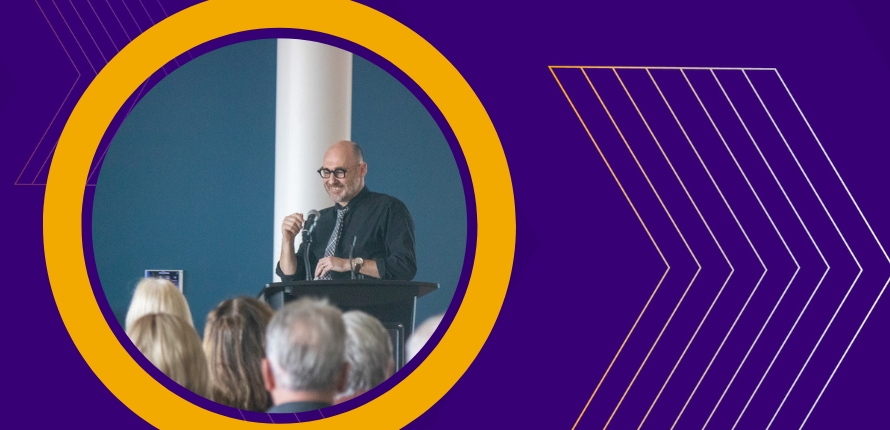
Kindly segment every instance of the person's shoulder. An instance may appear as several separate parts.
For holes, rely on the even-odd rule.
[[[407,208],[406,205],[400,200],[397,198],[387,194],[369,191],[367,196],[369,201],[373,201],[378,204],[390,206],[396,206],[408,209]]]
[[[368,199],[371,199],[381,201],[389,201],[393,200],[398,201],[398,199],[394,197],[387,194],[372,191],[368,190],[367,195]]]

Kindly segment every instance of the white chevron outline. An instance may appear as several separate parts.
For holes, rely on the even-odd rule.
[[[878,295],[866,314],[844,351],[844,352],[839,360],[836,364],[826,382],[823,386],[798,429],[802,429],[806,423],[819,400],[838,369],[845,358],[853,343],[858,336],[862,328],[865,324],[870,316],[874,308],[883,295],[890,280],[889,278],[880,291]]]
[[[857,210],[875,241],[881,250],[886,260],[890,263],[890,258],[855,199],[853,197],[849,189],[837,170],[833,162],[827,153],[824,147],[812,128],[779,72],[775,70],[776,74],[807,126],[820,148],[842,185],[845,191]],[[881,298],[888,284],[890,284],[890,278],[888,278],[854,335],[820,392],[803,421],[800,427],[802,429],[810,415],[839,367],[845,358],[847,353],[864,325],[867,321],[876,305]]]
[[[657,252],[666,266],[665,270],[646,302],[641,311],[622,343],[619,347],[610,363],[572,427],[573,430],[577,427],[584,414],[622,351],[628,340],[636,328],[640,320],[647,310],[653,299],[670,270],[670,264],[661,250],[642,217],[636,208],[616,174],[581,116],[561,82],[556,74],[554,69],[550,67],[550,70],[560,88],[601,157],[638,219]]]
[[[711,72],[720,88],[736,115],[748,135],[748,137],[754,145],[758,153],[763,160],[770,172],[770,173],[784,196],[797,218],[810,240],[813,244],[826,266],[827,270],[823,273],[821,278],[820,278],[816,288],[818,291],[818,286],[822,284],[822,282],[827,274],[830,267],[822,254],[822,251],[817,244],[809,230],[792,202],[781,183],[776,176],[774,170],[773,172],[772,167],[763,155],[759,147],[742,119],[728,95],[721,84],[713,70]],[[752,343],[738,367],[721,395],[717,403],[711,411],[711,413],[708,417],[707,421],[705,421],[705,427],[707,426],[726,394],[728,392],[740,370],[747,360],[749,355],[756,345],[767,326],[772,317],[784,298],[787,292],[800,270],[800,265],[795,257],[795,264],[797,265],[797,269],[795,270],[794,275],[785,287],[785,288],[782,292],[782,294],[777,301],[763,325],[761,326],[760,330]],[[763,381],[763,378],[761,378],[757,385],[754,391],[756,393],[757,389]],[[784,239],[780,232],[779,234],[783,239],[783,244],[785,244],[787,250],[787,244]],[[776,228],[776,232],[778,233],[777,227],[773,223],[773,228]],[[770,370],[768,368],[763,377],[766,377],[766,373]],[[785,341],[787,341],[789,337],[785,337]],[[727,150],[729,150],[729,146],[727,144]],[[781,347],[780,347],[778,352],[781,352]],[[775,357],[773,357],[773,361],[775,361]],[[807,305],[810,304],[808,300]],[[750,404],[750,397],[748,401]],[[745,406],[747,409],[747,402]],[[733,160],[735,157],[733,154]],[[788,335],[790,337],[790,331]],[[782,347],[784,347],[784,341]],[[770,367],[773,365],[770,363]],[[809,297],[812,299],[812,296]],[[806,309],[806,306],[803,307]],[[775,354],[778,356],[778,353]],[[741,412],[744,413],[744,410]],[[690,82],[690,86],[692,85]]]
[[[816,196],[821,206],[831,221],[832,225],[840,236],[845,246],[859,269],[859,271],[841,301],[807,358],[776,410],[766,428],[768,430],[781,410],[804,370],[805,370],[828,330],[834,322],[835,318],[858,281],[863,271],[861,264],[834,220],[818,192],[815,188],[783,134],[747,74],[743,70],[742,72],[758,99],[762,107],[769,117],[772,123],[795,162],[810,187]]]
[[[812,293],[795,321],[794,325],[786,336],[779,350],[773,358],[769,366],[759,381],[757,386],[745,406],[741,413],[734,424],[733,428],[735,428],[754,396],[773,365],[778,356],[781,352],[790,336],[793,332],[796,326],[803,314],[806,310],[813,297],[818,290],[831,268],[821,251],[821,250],[806,225],[803,221],[780,182],[778,180],[769,163],[760,149],[734,105],[713,70],[737,70],[742,71],[744,75],[756,93],[756,90],[744,70],[771,70],[775,72],[779,78],[792,100],[795,106],[819,145],[824,155],[831,165],[836,175],[843,185],[845,190],[865,223],[876,242],[881,249],[882,253],[887,261],[890,262],[890,258],[887,254],[881,242],[877,237],[868,221],[862,212],[858,204],[852,196],[848,187],[841,177],[833,163],[825,150],[824,146],[821,143],[800,108],[778,71],[773,68],[713,68],[695,67],[691,68],[683,67],[620,67],[623,68],[627,68],[646,69],[648,74],[648,69],[661,69],[680,70],[684,75],[686,77],[682,69],[693,69],[710,70],[716,81],[736,114],[737,117],[742,124],[755,146],[758,152],[770,171],[773,177],[798,219],[798,220],[804,228],[810,240],[819,254],[821,259],[826,266],[826,269],[816,286],[816,290]],[[782,241],[787,251],[794,261],[796,266],[796,270],[776,304],[773,308],[764,324],[745,356],[742,362],[737,369],[732,379],[734,380],[742,366],[743,366],[753,348],[756,344],[764,330],[770,321],[777,308],[781,303],[790,286],[793,282],[800,270],[800,266],[796,258],[788,246],[784,238],[779,231],[765,207],[739,164],[735,157],[716,125],[699,98],[699,102],[702,106],[721,138],[723,142],[736,164],[751,189],[768,218],[769,218],[770,222]],[[845,358],[849,350],[861,331],[862,327],[864,326],[871,314],[878,301],[881,299],[886,289],[887,285],[890,285],[890,278],[888,278],[883,287],[869,309],[843,353],[841,357],[835,366],[831,374],[821,390],[815,401],[814,401],[802,423],[800,428],[803,428],[819,400],[841,364]],[[836,316],[847,297],[859,278],[863,270],[858,260],[838,227],[831,216],[817,192],[807,176],[786,140],[785,142],[787,148],[791,151],[794,158],[805,177],[822,205],[826,213],[829,217],[836,230],[841,237],[847,247],[847,248],[860,270],[847,293],[836,311],[834,315]],[[615,73],[618,74],[614,67],[596,66],[585,66],[581,67],[577,66],[550,66],[551,71],[556,79],[555,71],[552,69],[563,68],[581,68],[583,73],[583,68],[612,68]],[[707,425],[719,405],[719,400],[718,403],[714,408],[708,418],[708,422],[704,423],[706,427]],[[733,382],[732,381],[730,381],[720,398],[721,401]],[[795,384],[802,373],[807,364],[805,363],[800,372],[795,379]],[[817,343],[807,360],[808,363],[816,348],[818,347],[819,343]],[[788,395],[794,386],[794,382],[785,397],[787,399]],[[668,269],[662,277],[662,282],[670,268],[668,264]],[[693,91],[695,91],[687,77],[686,79]],[[583,123],[583,119],[578,114],[577,110],[575,110],[576,114]],[[569,97],[564,88],[562,89],[567,98]],[[610,366],[614,363],[617,358],[617,353]],[[778,409],[773,416],[773,420],[778,413],[779,410]],[[829,321],[829,328],[834,319],[833,315],[830,323]],[[766,107],[761,99],[760,101],[766,111]],[[587,130],[589,137],[593,140],[589,130]],[[580,415],[577,422],[576,420],[575,427],[581,419]],[[766,271],[761,275],[761,281],[766,273]],[[823,337],[828,328],[827,326],[823,333]],[[724,339],[724,343],[729,335],[728,333]],[[617,178],[613,171],[613,175],[617,182]],[[632,332],[628,334],[628,338],[632,334],[633,330],[630,331]],[[714,357],[719,353],[720,349],[718,348],[717,352]],[[778,129],[774,120],[773,122],[774,126]],[[693,147],[698,156],[698,153],[693,144]],[[766,266],[761,262],[765,270],[766,270]],[[690,399],[687,399],[687,405],[692,396],[691,394]],[[658,250],[657,244],[653,241],[653,242]],[[603,157],[607,164],[608,166],[608,161]],[[769,119],[773,120],[771,114]],[[758,100],[761,97],[757,94]],[[784,142],[784,136],[781,136]],[[732,326],[735,327],[735,321]],[[822,338],[821,336],[819,341],[820,343]],[[723,344],[722,342],[720,348],[722,348]],[[713,363],[714,359],[713,357],[711,361]],[[698,380],[700,384],[702,379]],[[773,421],[771,419],[770,424],[771,425]],[[720,196],[723,197],[722,191]],[[709,177],[711,173],[708,171]],[[626,199],[628,195],[625,193]],[[753,246],[749,241],[749,245]],[[736,321],[738,321],[738,317],[737,315]],[[556,82],[559,82],[558,77]],[[651,234],[649,239],[652,239]],[[747,307],[747,300],[745,305]],[[732,329],[731,327],[730,332],[731,334]],[[628,341],[626,337],[625,342]],[[696,388],[699,387],[697,383]],[[595,390],[594,395],[597,394]],[[593,396],[592,394],[591,399],[592,401]],[[590,401],[589,399],[588,404],[589,406]],[[602,377],[605,378],[606,374]],[[705,374],[701,377],[704,378]],[[778,408],[781,409],[782,405]],[[676,425],[677,421],[673,424]],[[600,153],[602,157],[602,152],[600,152]],[[741,229],[741,224],[739,224],[739,225]],[[666,259],[664,263],[667,263]],[[785,400],[783,399],[783,405]],[[586,71],[585,73],[584,72],[586,78]],[[562,88],[561,82],[560,87]],[[698,98],[697,92],[696,97]],[[713,176],[712,178],[711,177],[713,183]],[[640,217],[637,213],[638,218]],[[586,411],[587,406],[585,406]],[[679,420],[679,415],[677,419]],[[642,222],[641,217],[640,221]],[[626,146],[627,142],[625,142]],[[629,197],[628,200],[630,202]],[[725,198],[724,201],[726,203]],[[633,206],[632,201],[631,204]],[[663,254],[662,257],[664,259]],[[659,283],[660,286],[661,281]],[[600,383],[602,383],[601,379]],[[620,348],[619,353],[620,355]]]
[[[83,54],[87,62],[90,66],[94,73],[97,74],[97,71],[88,57],[79,41],[62,13],[58,7],[54,0],[50,0],[53,4],[55,8],[71,34],[74,40]]]
[[[124,0],[121,0],[121,2],[127,11],[134,23],[136,27],[139,32],[140,35],[143,31],[136,20],[135,17],[130,9]]]
[[[120,51],[107,29],[97,12],[89,0],[86,0],[86,2],[90,7],[95,16],[105,32],[115,50]]]
[[[580,69],[612,69],[616,68],[625,69],[665,70],[770,70],[775,71],[775,68],[739,67],[704,67],[672,66],[574,66],[558,65],[556,66],[547,66],[553,69]]]
[[[685,72],[681,71],[686,81],[728,152],[737,168],[772,226],[795,265],[796,269],[770,313],[755,338],[727,385],[714,408],[703,426],[706,427],[716,409],[719,405],[729,388],[768,324],[772,316],[784,297],[800,270],[799,263],[762,201],[725,139]],[[671,430],[675,427],[698,388],[709,371],[711,366],[735,327],[757,290],[767,271],[765,271],[753,290],[749,295],[739,313],[734,320],[731,326],[709,363],[683,407],[672,425]]]
[[[692,250],[681,230],[672,216],[645,170],[642,166],[605,104],[583,67],[581,70],[588,82],[619,134],[621,138],[662,207],[695,262],[697,269],[683,293],[637,370],[612,412],[604,427],[604,430],[608,427],[627,394],[632,387],[645,364],[675,315],[698,276],[701,270],[701,265],[695,254]]]
[[[14,185],[37,185],[36,180],[42,170],[41,166],[33,181],[29,184],[19,182],[22,176],[27,169],[37,151],[40,147],[48,132],[55,122],[58,116],[80,79],[82,75],[73,59],[68,51],[65,47],[56,31],[39,3],[35,0],[35,3],[49,25],[53,33],[56,37],[69,60],[75,69],[77,76],[74,82],[45,130],[38,143],[16,180]],[[53,149],[50,154],[55,150]]]
[[[69,0],[69,3],[82,24],[85,30],[87,31],[88,35],[93,42],[101,56],[107,65],[108,59],[102,51],[96,40],[91,33],[85,22],[83,21],[82,17],[79,13],[72,0]]]
[[[826,267],[826,269],[798,316],[758,383],[733,425],[732,429],[734,429],[746,411],[751,401],[756,394],[765,378],[793,332],[802,316],[808,307],[812,299],[821,286],[827,274],[831,269],[820,248],[813,237],[781,183],[776,176],[771,166],[757,144],[746,124],[742,118],[713,70],[712,73],[717,83],[758,152],[796,216]],[[708,422],[709,422],[719,403],[717,404],[709,417]],[[731,384],[727,386],[727,391]]]
[[[617,69],[612,69],[618,80],[659,149],[684,191],[710,235],[720,251],[721,254],[730,267],[730,271],[712,302],[686,345],[677,360],[640,423],[638,429],[642,428],[649,415],[657,402],[666,386],[670,381],[680,363],[708,317],[712,310],[714,305],[719,298],[734,273],[735,269],[731,261],[726,254],[723,248],[687,188],[650,126],[618,73]]]
[[[87,62],[93,70],[95,75],[97,72],[95,68],[85,52],[85,51],[65,18],[61,11],[58,7],[54,0],[51,1],[71,34],[73,38],[83,54]],[[58,141],[56,141],[52,148],[48,153],[45,159],[37,173],[34,180],[35,182],[40,175],[47,167],[47,163],[49,163],[53,156],[57,145],[58,145]],[[88,35],[90,30],[87,29]],[[50,126],[53,124],[51,122]],[[73,3],[72,6],[73,8]],[[101,50],[100,53],[101,55]],[[36,152],[36,147],[35,150]],[[27,164],[26,167],[27,169]]]
[[[678,125],[684,136],[696,155],[700,163],[705,170],[712,183],[729,211],[764,270],[748,298],[715,352],[702,375],[697,382],[694,388],[674,422],[671,428],[674,428],[685,410],[694,394],[721,350],[727,339],[732,332],[739,318],[746,308],[751,298],[758,289],[768,270],[760,255],[719,186],[707,166],[703,160],[685,129],[651,73],[647,70],[649,76]],[[772,223],[772,218],[763,206],[761,201],[761,207]],[[689,83],[688,79],[682,69],[679,71]],[[701,100],[695,92],[693,87],[693,92],[701,105]],[[752,191],[759,202],[759,197],[751,186]],[[718,134],[723,141],[722,134],[717,130]],[[705,111],[709,118],[710,118],[709,112]],[[789,249],[789,254],[794,258]],[[733,157],[735,161],[734,155],[730,153]],[[750,188],[750,182],[748,184]]]
[[[119,24],[125,36],[128,40],[128,41],[132,41],[132,39],[129,35],[121,21],[111,5],[110,4],[109,0],[105,0],[106,4],[107,4],[109,9]]]

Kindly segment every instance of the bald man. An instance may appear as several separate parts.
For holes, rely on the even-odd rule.
[[[399,280],[412,280],[416,272],[413,220],[404,204],[396,198],[368,190],[364,180],[368,170],[361,148],[352,141],[339,141],[326,151],[322,166],[318,171],[325,189],[333,202],[334,206],[321,210],[313,233],[313,241],[309,253],[309,274],[311,279],[351,279],[353,270],[358,278],[366,277]],[[307,280],[304,259],[307,244],[305,240],[295,251],[295,237],[303,229],[304,216],[301,212],[286,216],[282,223],[282,243],[280,259],[276,272],[283,281]],[[355,246],[352,253],[352,261],[348,257],[355,237]]]

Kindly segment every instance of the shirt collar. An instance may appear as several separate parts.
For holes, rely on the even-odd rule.
[[[364,186],[360,192],[352,199],[350,201],[345,207],[346,207],[350,208],[350,212],[365,196],[367,196],[370,192],[367,187],[368,186]],[[335,209],[340,210],[344,208],[344,206],[339,203],[335,203]]]

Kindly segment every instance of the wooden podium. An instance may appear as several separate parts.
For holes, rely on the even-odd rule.
[[[289,301],[303,297],[327,298],[330,302],[344,311],[361,310],[379,319],[391,334],[396,355],[396,369],[401,368],[405,361],[405,353],[404,348],[405,340],[412,332],[415,326],[416,299],[440,288],[436,283],[371,279],[358,279],[356,280],[326,280],[281,282],[267,284],[257,297],[266,302],[276,310]]]

